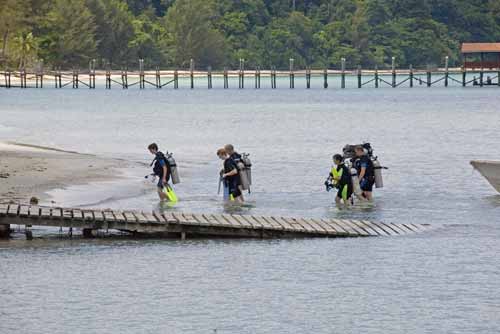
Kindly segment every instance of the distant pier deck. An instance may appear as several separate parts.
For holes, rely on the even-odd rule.
[[[290,59],[289,70],[278,70],[273,67],[266,69],[246,69],[244,60],[240,60],[240,69],[227,69],[214,71],[209,67],[205,69],[195,69],[194,61],[191,60],[189,69],[181,69],[165,70],[158,67],[145,71],[144,60],[139,60],[139,67],[133,68],[124,67],[112,70],[111,65],[97,71],[95,67],[95,61],[91,61],[88,69],[82,70],[75,68],[71,70],[52,69],[46,70],[41,62],[32,69],[22,69],[14,71],[6,69],[0,73],[0,87],[9,88],[39,88],[50,87],[58,89],[67,88],[81,88],[94,89],[98,87],[108,89],[114,88],[127,89],[136,87],[140,89],[151,88],[171,88],[175,89],[184,88],[192,89],[197,88],[221,88],[225,89],[234,88],[242,89],[279,88],[339,88],[390,87],[395,88],[400,87],[469,86],[500,86],[500,63],[485,67],[473,67],[449,68],[447,57],[443,67],[429,66],[420,69],[410,66],[406,69],[396,68],[394,57],[390,68],[363,69],[359,66],[355,68],[346,68],[346,60],[342,57],[340,69],[295,68],[293,59]]]
[[[428,230],[432,227],[426,224],[373,222],[362,220],[334,219],[292,218],[269,216],[238,215],[230,214],[192,214],[177,212],[150,212],[64,208],[10,204],[0,204],[0,226],[6,236],[10,225],[23,225],[28,239],[32,238],[31,226],[45,226],[65,228],[71,237],[74,228],[82,231],[84,237],[92,237],[93,231],[104,230],[114,230],[127,232],[133,234],[166,234],[184,239],[190,236],[265,238],[328,237],[357,237],[380,236],[396,236],[422,232]]]

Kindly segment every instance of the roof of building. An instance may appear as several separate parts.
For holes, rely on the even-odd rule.
[[[500,43],[462,43],[462,47],[461,52],[464,53],[479,53],[483,52],[485,53],[489,52],[500,53]]]

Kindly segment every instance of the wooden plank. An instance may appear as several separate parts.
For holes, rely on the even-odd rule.
[[[408,224],[401,223],[397,225],[401,226],[399,227],[406,230],[406,233],[415,233],[414,229],[413,231],[409,226],[406,225]]]
[[[201,214],[193,214],[194,219],[195,218],[199,225],[208,226],[210,225],[210,222]]]
[[[122,223],[126,222],[126,220],[125,216],[124,216],[122,211],[114,211],[113,209],[112,214],[117,222],[122,222]]]
[[[19,216],[22,217],[28,217],[29,215],[29,205],[20,205],[19,208]]]
[[[170,212],[163,212],[162,215],[166,220],[169,223],[176,223],[176,224],[180,223],[178,219]]]
[[[126,222],[131,223],[136,223],[137,221],[136,217],[130,212],[129,211],[125,211],[124,213],[123,211],[123,214],[125,218]]]
[[[287,222],[286,220],[281,217],[277,217],[273,216],[270,218],[276,221],[276,222],[282,226],[285,231],[295,231],[294,227]]]
[[[397,233],[385,225],[386,224],[376,222],[372,222],[372,224],[373,224],[380,227],[381,228],[385,231],[390,235],[398,235],[398,233]]]
[[[235,228],[241,228],[241,224],[235,219],[232,218],[228,219],[225,218],[221,215],[215,214],[211,216],[221,225],[228,224],[232,227]]]
[[[234,225],[233,222],[229,221],[227,221],[221,217],[217,217],[217,215],[209,214],[211,215],[205,215],[205,217],[209,220],[216,226],[225,226],[229,227],[236,228],[240,227],[240,225]]]
[[[245,218],[253,225],[254,229],[263,229],[264,227],[261,222],[258,221],[255,216],[251,215],[244,215]]]
[[[92,211],[94,218],[95,221],[104,221],[105,219],[104,215],[102,211],[101,211],[96,210]]]
[[[304,223],[311,227],[315,232],[316,233],[322,234],[326,234],[328,232],[320,225],[319,225],[310,219],[305,219],[301,218],[303,219],[299,219],[299,221]]]
[[[156,224],[165,223],[163,224],[167,223],[167,220],[161,216],[163,215],[159,213],[161,212],[151,211],[153,212],[142,212],[142,215],[147,219],[148,223],[154,223],[152,224],[158,223]]]
[[[284,227],[276,221],[270,217],[262,217],[271,227],[272,225],[272,229],[277,230],[284,230]]]
[[[240,223],[242,227],[250,229],[253,229],[254,227],[254,225],[243,216],[241,215],[233,215],[235,214],[231,215],[234,219]]]
[[[39,218],[40,216],[40,207],[37,205],[31,205],[29,209],[29,214],[30,218]]]
[[[361,227],[360,227],[350,220],[346,219],[342,219],[341,221],[347,223],[345,224],[349,224],[361,234],[359,235],[366,236],[375,236],[378,234],[376,233],[371,231],[369,232],[365,229]]]
[[[83,214],[81,210],[77,209],[73,209],[72,211],[73,219],[76,220],[83,220]]]
[[[8,211],[8,204],[0,204],[0,216],[6,216]]]
[[[91,210],[84,210],[82,211],[83,215],[83,219],[86,221],[94,221],[94,216]]]
[[[407,234],[408,233],[407,229],[402,227],[398,224],[390,223],[386,223],[386,225],[390,225],[390,227],[394,229],[401,235]]]
[[[339,233],[332,225],[328,224],[327,224],[323,221],[319,219],[309,219],[312,221],[316,224],[322,227],[326,232],[326,234],[331,235],[340,235],[344,234],[345,235],[347,233]]]
[[[112,211],[106,210],[108,211],[103,211],[103,213],[105,221],[112,222],[116,221],[115,220],[115,218]]]
[[[294,219],[290,218],[280,217],[289,224],[293,230],[294,231],[302,233],[306,233],[307,231],[301,224],[297,223]]]
[[[71,209],[67,209],[63,208],[62,211],[62,215],[63,219],[68,220],[72,220],[73,216],[73,213]]]
[[[187,224],[194,225],[199,225],[198,221],[194,218],[192,214],[188,213],[182,213],[182,215],[184,218]]]
[[[207,221],[208,221],[209,225],[207,226],[220,226],[220,223],[215,220],[214,219],[211,215],[206,214],[202,214],[203,218]],[[225,226],[232,226],[228,223],[226,223]]]
[[[253,216],[254,220],[256,220],[260,225],[261,223],[262,228],[270,230],[282,229],[280,227],[278,228],[275,227],[276,224],[275,223],[273,224],[269,223],[264,217],[260,216]]]
[[[364,221],[359,221],[358,224],[366,227],[366,229],[369,229],[381,236],[387,236],[388,234],[382,229],[375,225],[370,222]]]
[[[342,220],[337,219],[333,219],[335,220],[331,220],[336,224],[341,226],[351,234],[351,233],[357,236],[362,236],[366,235],[366,232],[362,231],[361,232],[359,228],[356,228],[346,222]]]
[[[51,217],[51,208],[47,207],[41,207],[41,211],[40,215],[42,219],[43,218],[46,219]]]
[[[322,219],[320,220],[326,224],[330,225],[336,230],[340,233],[342,233],[346,236],[350,236],[351,232],[350,232],[351,230],[342,225],[336,224],[334,220],[324,219]],[[356,232],[354,236],[358,236],[358,234]]]
[[[61,208],[52,208],[51,211],[51,216],[54,218],[61,218],[63,217],[62,210]]]
[[[141,212],[138,212],[134,213],[137,219],[140,223],[148,223],[148,220],[145,215]]]
[[[7,214],[9,215],[7,216],[17,216],[19,211],[19,205],[15,204],[9,204],[8,210]]]
[[[173,217],[174,217],[178,224],[184,225],[185,224],[184,219],[185,221],[184,217],[181,216],[183,215],[177,212],[173,212],[171,213]],[[189,225],[188,223],[187,225]]]
[[[240,222],[230,215],[226,214],[222,214],[218,216],[222,219],[223,219],[229,223],[233,225],[237,228],[242,228],[243,226]]]

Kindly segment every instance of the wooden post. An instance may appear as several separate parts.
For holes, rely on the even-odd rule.
[[[0,225],[0,238],[8,238],[10,235],[10,225],[6,224],[8,225]]]
[[[481,62],[480,79],[480,87],[483,87],[484,71],[484,53],[481,52]]]
[[[162,88],[161,81],[161,74],[159,66],[156,66],[156,73],[155,71],[156,77],[156,87],[157,89],[161,89]]]
[[[328,87],[328,70],[329,69],[325,68],[323,74],[324,83],[323,84],[324,89],[327,89]]]
[[[62,88],[62,75],[60,67],[58,69],[58,76],[59,88]]]
[[[410,88],[413,88],[413,84],[414,76],[413,67],[411,63],[409,69],[409,74]]]
[[[123,89],[128,89],[128,68],[124,68],[126,69],[122,70],[122,85]]]
[[[309,67],[307,67],[306,70],[306,88],[309,89],[310,89],[311,73],[311,71]]]
[[[33,234],[31,228],[33,226],[29,225],[25,225],[25,232],[26,240],[33,240]]]
[[[430,65],[427,65],[427,87],[431,87],[432,83],[432,75]]]
[[[257,66],[255,73],[255,87],[256,89],[260,89],[260,67]]]
[[[58,73],[57,68],[54,68],[54,76],[55,88],[58,88]]]
[[[178,87],[178,71],[177,68],[174,72],[174,89],[178,89],[179,85]]]
[[[270,75],[271,79],[271,87],[272,89],[276,89],[276,71],[274,66],[271,66],[271,71]]]
[[[465,62],[462,68],[462,86],[465,87],[466,87],[466,67]]]
[[[181,240],[186,240],[186,236],[188,234],[185,232],[181,232]]]
[[[211,66],[208,66],[207,71],[207,81],[208,89],[212,89],[212,70]]]
[[[238,71],[239,79],[239,89],[243,89],[244,87],[244,61],[246,61],[242,58],[240,58],[239,61],[239,73]]]
[[[449,79],[449,58],[447,55],[445,58],[445,76],[444,83],[445,87],[448,87]]]
[[[73,69],[73,87],[74,89],[78,88],[79,78],[79,76],[78,69]]]
[[[89,88],[91,89],[95,89],[95,59],[92,59],[89,63]]]
[[[24,83],[25,74],[25,70],[23,67],[20,71],[20,78],[21,84],[20,82],[21,88],[25,88]]]
[[[223,76],[224,85],[224,89],[228,89],[229,88],[228,85],[228,71],[226,67],[224,67]]]
[[[106,68],[106,89],[111,89],[111,66],[109,62],[108,61]]]
[[[346,60],[345,58],[341,58],[341,88],[344,89],[345,87],[345,64]]]
[[[395,88],[396,88],[396,74],[395,59],[397,58],[393,57],[391,58],[392,62],[391,66],[392,72],[392,87]]]
[[[143,59],[139,59],[139,85],[140,89],[144,89],[145,87],[144,69],[144,61]]]
[[[5,77],[5,84],[6,88],[11,88],[11,74],[10,70],[5,69],[4,75]]]
[[[294,60],[295,59],[291,58],[289,60],[289,71],[290,85],[290,89],[294,89]]]
[[[194,89],[194,60],[192,59],[190,59],[190,78],[191,86],[190,84],[191,89]]]
[[[379,88],[379,78],[378,69],[378,65],[375,65],[375,78],[374,76],[375,82],[375,88]]]
[[[357,73],[358,83],[358,88],[362,88],[362,74],[361,65],[358,65]]]

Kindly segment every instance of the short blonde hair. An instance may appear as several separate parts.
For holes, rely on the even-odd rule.
[[[221,148],[217,150],[217,156],[226,155],[227,155],[227,153],[225,149],[223,148]]]

